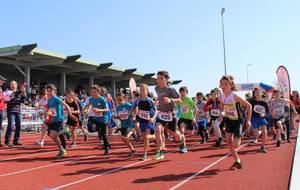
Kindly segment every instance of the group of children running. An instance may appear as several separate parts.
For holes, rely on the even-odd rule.
[[[40,99],[39,107],[44,118],[41,139],[36,143],[44,147],[44,141],[47,130],[49,136],[57,146],[59,150],[57,158],[65,157],[67,148],[65,135],[68,131],[64,125],[65,117],[64,109],[67,114],[66,125],[71,134],[71,148],[76,148],[76,129],[79,128],[83,133],[85,142],[87,139],[87,132],[83,125],[84,115],[88,115],[87,131],[91,133],[98,132],[99,140],[103,142],[105,155],[109,154],[111,147],[106,133],[112,134],[113,120],[119,119],[120,125],[121,139],[130,150],[129,156],[135,155],[136,151],[131,142],[132,135],[142,137],[144,145],[141,160],[148,160],[149,143],[153,141],[157,148],[154,159],[158,160],[163,159],[166,148],[166,139],[171,138],[178,143],[180,153],[188,153],[186,138],[196,134],[200,136],[202,144],[206,143],[213,132],[216,140],[215,147],[220,147],[224,142],[224,137],[229,150],[234,160],[233,169],[240,169],[244,166],[237,152],[244,130],[249,135],[249,131],[253,131],[252,143],[257,143],[257,139],[262,137],[261,152],[267,153],[266,145],[267,132],[272,131],[277,141],[276,145],[280,146],[281,142],[286,139],[290,143],[290,109],[296,116],[299,105],[299,97],[293,101],[282,98],[280,91],[274,91],[272,99],[267,102],[263,90],[255,87],[251,100],[244,100],[235,93],[235,84],[232,76],[223,76],[220,80],[220,86],[221,91],[217,88],[211,91],[207,100],[202,93],[196,93],[196,101],[189,97],[187,87],[181,87],[178,92],[169,85],[169,75],[167,71],[158,71],[157,76],[157,85],[155,89],[157,96],[156,102],[149,95],[149,89],[147,84],[141,84],[139,88],[139,96],[135,97],[131,102],[127,101],[125,93],[118,93],[115,97],[116,105],[107,93],[105,88],[95,85],[91,87],[90,96],[83,105],[72,91],[67,91],[65,102],[56,96],[56,88],[53,84],[47,86]],[[207,129],[210,125],[212,130]]]

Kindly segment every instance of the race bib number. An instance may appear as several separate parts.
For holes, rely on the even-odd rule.
[[[211,113],[211,116],[218,117],[219,117],[221,112],[220,109],[212,109],[210,113]]]
[[[49,109],[51,116],[55,116],[53,117],[57,116],[57,113],[55,108],[51,108]]]
[[[274,115],[278,116],[282,116],[284,113],[284,109],[278,108],[273,110]]]
[[[128,118],[128,114],[129,116],[128,111],[125,110],[123,111],[118,112],[118,117],[119,115],[120,120],[127,120]]]
[[[254,111],[255,112],[261,114],[265,114],[265,107],[264,107],[260,105],[255,105],[253,109]]]
[[[204,117],[205,116],[206,116],[205,112],[201,110],[199,110],[198,113],[199,115]]]
[[[181,112],[185,114],[188,114],[190,110],[188,105],[181,105],[180,108]]]
[[[96,113],[95,111],[95,116],[98,117],[103,117],[103,113],[102,112],[98,112]]]
[[[142,119],[146,120],[150,120],[151,119],[150,116],[150,111],[139,110],[139,117]]]
[[[163,120],[164,121],[169,121],[167,122],[173,121],[173,113],[171,112],[160,112],[159,115],[159,119]]]
[[[235,106],[236,105],[229,104],[228,105],[224,105],[225,113],[228,118],[232,120],[237,120],[239,119],[238,112]]]

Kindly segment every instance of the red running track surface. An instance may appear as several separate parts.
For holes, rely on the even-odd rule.
[[[178,153],[177,144],[172,142],[167,143],[168,152],[163,160],[159,161],[151,159],[153,157],[155,146],[151,145],[150,159],[143,162],[140,159],[142,148],[142,142],[132,142],[139,153],[133,157],[128,157],[129,149],[125,147],[121,140],[116,136],[111,137],[113,149],[111,155],[105,157],[96,137],[90,137],[87,143],[82,142],[82,136],[79,139],[78,147],[74,150],[68,150],[68,157],[61,159],[55,159],[54,157],[57,153],[56,147],[48,140],[46,145],[43,149],[35,145],[35,141],[40,135],[23,135],[21,140],[25,147],[3,148],[0,149],[0,179],[1,189],[10,190],[20,189],[24,190],[63,189],[73,189],[96,190],[103,189],[107,190],[114,189],[176,189],[227,190],[225,189],[236,190],[246,189],[283,190],[288,189],[289,182],[295,145],[295,138],[292,138],[292,144],[285,143],[279,148],[275,147],[275,141],[269,137],[267,147],[269,153],[265,154],[259,152],[259,145],[249,144],[245,139],[239,151],[245,167],[241,170],[228,170],[234,161],[228,154],[226,146],[222,147],[218,149],[213,147],[214,143],[213,138],[209,144],[201,145],[199,142],[199,137],[188,137],[188,144],[189,152],[185,154]]]

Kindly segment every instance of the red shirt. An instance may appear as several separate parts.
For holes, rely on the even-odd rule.
[[[2,98],[4,98],[4,95],[2,91],[0,91],[0,111],[3,111],[5,109],[6,105],[4,99],[1,101]]]

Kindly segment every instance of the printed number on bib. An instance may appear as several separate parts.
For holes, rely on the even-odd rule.
[[[211,116],[218,117],[220,116],[220,109],[212,109],[210,113],[211,113]]]
[[[276,108],[278,109],[274,109],[274,114],[277,115],[283,115],[284,113],[284,109]]]
[[[164,121],[173,121],[173,113],[171,112],[160,112],[159,115],[159,119],[163,120]]]
[[[187,105],[181,105],[180,108],[181,112],[185,114],[188,114],[189,112],[189,106]]]
[[[238,118],[238,113],[235,105],[231,104],[227,104],[229,105],[224,105],[225,112],[227,117],[232,120],[238,120],[239,116]]]
[[[205,112],[201,110],[199,110],[198,113],[200,116],[206,116]]]
[[[51,108],[49,109],[51,116],[55,116],[53,117],[57,116],[57,113],[55,108]]]
[[[139,117],[142,119],[146,120],[150,120],[150,111],[139,110]]]
[[[95,112],[95,116],[98,117],[103,117],[103,113],[101,112]]]
[[[264,114],[265,112],[265,108],[263,106],[259,105],[255,105],[253,109],[255,111],[253,112]]]
[[[120,111],[119,113],[118,111],[118,115],[120,119],[121,120],[127,120],[128,118],[128,111]]]

